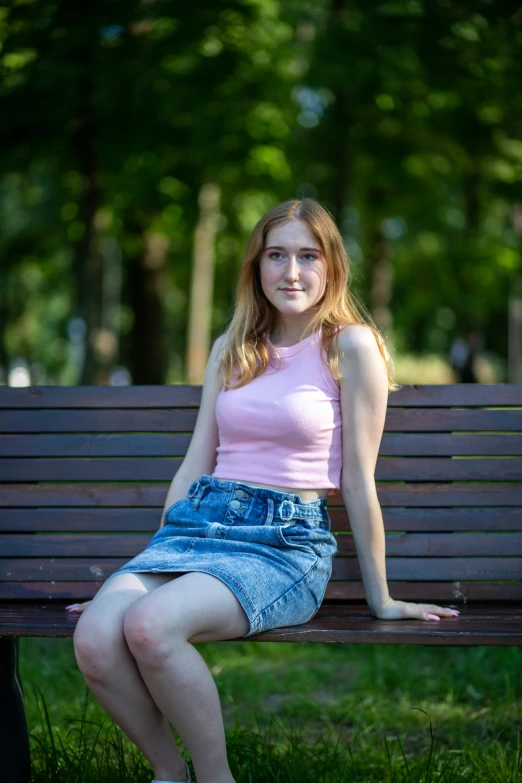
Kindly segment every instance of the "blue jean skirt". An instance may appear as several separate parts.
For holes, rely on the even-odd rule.
[[[245,482],[218,479],[205,473],[190,486],[186,497],[177,501],[166,510],[164,526],[155,533],[146,548],[113,574],[147,572],[201,572],[213,575],[228,585],[240,602],[249,620],[247,637],[269,629],[305,623],[316,614],[321,604],[332,569],[332,560],[337,550],[336,540],[330,531],[330,520],[327,510],[327,497],[304,502],[298,494],[257,487]]]

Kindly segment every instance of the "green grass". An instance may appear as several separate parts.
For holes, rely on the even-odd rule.
[[[231,766],[238,783],[311,783],[318,780],[322,783],[454,783],[522,783],[522,648],[429,648],[400,645],[342,645],[230,642],[197,645],[215,677],[223,706]],[[32,746],[35,783],[149,783],[152,777],[149,764],[111,721],[87,690],[74,658],[71,640],[21,639],[20,669],[24,686]]]

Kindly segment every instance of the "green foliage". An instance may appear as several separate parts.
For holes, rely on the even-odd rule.
[[[488,350],[506,357],[506,298],[522,271],[520,218],[522,158],[521,28],[517,13],[506,3],[431,2],[402,0],[370,3],[238,0],[224,4],[205,0],[196,4],[93,1],[87,4],[18,2],[0,11],[0,100],[2,104],[0,179],[0,365],[19,355],[39,364],[54,382],[76,382],[69,366],[68,324],[73,316],[84,318],[92,335],[103,326],[104,239],[115,241],[121,254],[119,362],[135,366],[136,329],[150,329],[150,342],[159,342],[159,328],[165,335],[157,360],[161,380],[183,380],[193,240],[200,188],[209,179],[221,187],[221,217],[216,244],[213,332],[221,332],[233,302],[234,286],[246,237],[265,208],[292,196],[315,196],[337,216],[356,270],[353,284],[372,310],[374,266],[383,242],[393,270],[391,338],[401,351],[446,351],[454,337],[476,327],[484,332]],[[164,254],[151,265],[146,249],[149,235],[164,236]],[[434,327],[434,318],[442,307],[455,313],[452,327]],[[156,293],[138,309],[135,301],[144,285]],[[152,318],[159,307],[165,319]]]

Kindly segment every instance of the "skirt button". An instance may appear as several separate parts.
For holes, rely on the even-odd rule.
[[[241,505],[239,501],[235,500],[234,500],[230,502],[230,507],[234,509],[238,509]]]
[[[243,490],[239,489],[236,492],[236,497],[241,498],[243,498],[244,497],[246,493]]]

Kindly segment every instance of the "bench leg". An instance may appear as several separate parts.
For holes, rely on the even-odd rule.
[[[29,743],[28,730],[22,689],[18,671],[18,639],[3,637],[0,641],[0,780],[12,783],[27,783],[31,780]]]

